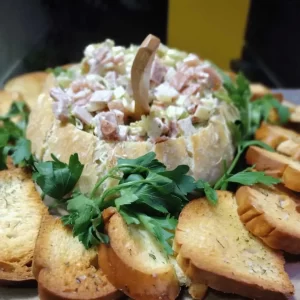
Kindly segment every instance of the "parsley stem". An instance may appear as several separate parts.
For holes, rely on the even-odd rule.
[[[121,178],[122,177],[115,176],[111,173],[113,173],[112,170],[110,172],[99,180],[94,187],[90,195],[91,198],[93,198],[98,189],[101,185],[106,179],[111,178],[120,180]]]
[[[103,177],[97,182],[92,191],[90,195],[91,199],[92,198],[94,197],[96,192],[106,179],[111,178],[112,178],[120,180],[122,179],[122,177],[114,176],[113,173],[120,170],[121,172],[123,168],[134,168],[142,170],[146,172],[149,172],[149,169],[145,167],[137,165],[127,164],[121,164],[123,165],[116,166],[110,169],[109,173]],[[133,170],[132,173],[133,173],[137,170]]]
[[[147,183],[151,184],[151,181],[144,179],[146,180],[142,180],[136,181],[123,183],[113,187],[107,189],[102,195],[97,202],[98,205],[101,206],[103,202],[104,202],[106,198],[114,194],[124,188],[133,187],[131,186],[139,185],[142,183]]]
[[[237,154],[229,167],[223,175],[216,183],[214,186],[214,189],[217,190],[219,189],[226,180],[228,176],[233,170],[238,162],[245,148],[244,148],[239,145]]]

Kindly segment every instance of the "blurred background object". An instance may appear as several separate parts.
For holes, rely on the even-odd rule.
[[[244,35],[245,31],[250,0],[231,0],[227,1],[221,0],[184,0],[169,0],[168,45],[174,47],[197,53],[201,57],[209,59],[222,68],[228,70],[230,69],[230,61],[234,58],[239,57],[243,46]]]
[[[0,1],[0,16],[1,20],[0,35],[0,86],[9,78],[21,73],[44,69],[81,60],[83,49],[87,44],[111,38],[118,44],[127,46],[131,43],[140,44],[148,33],[152,33],[160,37],[162,42],[174,47],[191,52],[211,60],[224,69],[244,72],[249,79],[261,82],[271,87],[299,87],[298,78],[300,78],[300,44],[299,39],[300,17],[300,0],[275,0],[271,1],[253,0],[143,0],[75,0],[71,1],[55,0],[12,0],[10,1]]]

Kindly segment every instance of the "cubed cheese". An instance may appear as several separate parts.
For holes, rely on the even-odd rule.
[[[173,99],[177,98],[178,94],[179,95],[178,91],[167,83],[165,82],[157,87],[155,90],[154,94],[157,100],[166,103],[171,103]]]

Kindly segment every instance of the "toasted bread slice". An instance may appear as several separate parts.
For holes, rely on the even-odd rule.
[[[33,73],[29,73],[18,76],[11,79],[5,84],[4,89],[7,91],[14,92],[18,92],[23,96],[23,100],[27,103],[30,108],[34,107],[38,97],[41,92],[42,92],[48,73],[44,72],[31,72]]]
[[[264,142],[269,145],[275,149],[280,153],[290,156],[296,160],[300,160],[300,135],[292,130],[277,126],[263,123],[260,128],[256,132],[255,137],[256,139]]]
[[[257,185],[252,187],[244,186],[239,188],[236,194],[236,196],[238,207],[238,213],[242,222],[243,222],[248,230],[256,236],[260,237],[267,245],[275,249],[283,250],[295,254],[300,254],[300,216],[296,209],[300,203],[300,199],[283,187],[266,187]]]
[[[34,253],[33,272],[38,284],[39,295],[41,300],[64,299],[89,299],[106,300],[117,299],[123,294],[111,284],[98,266],[97,257],[97,249],[93,248],[86,250],[80,241],[72,236],[72,231],[68,228],[63,226],[60,219],[52,216],[46,216],[43,220],[37,240]]]
[[[0,255],[0,280],[7,284],[11,282],[20,282],[34,279],[32,272],[32,260],[35,243],[38,233],[41,221],[43,215],[47,214],[47,208],[42,202],[40,197],[31,179],[31,175],[20,169],[0,171],[0,174]]]
[[[183,270],[193,283],[204,283],[213,288],[223,292],[239,294],[246,297],[258,299],[282,299],[289,295],[293,294],[294,289],[284,269],[284,260],[281,253],[275,251],[266,246],[257,238],[252,235],[243,225],[238,216],[236,201],[232,193],[226,191],[217,192],[219,199],[218,204],[214,206],[209,204],[205,198],[195,200],[190,202],[183,210],[180,215],[175,237],[175,241],[179,249],[177,260]]]
[[[149,234],[147,230],[135,225],[128,226],[124,221],[120,214],[114,209],[109,209],[104,214],[106,229],[110,239],[110,245],[101,244],[99,248],[99,265],[112,283],[130,297],[134,299],[144,300],[169,299],[175,299],[179,293],[180,289],[179,284],[173,265],[169,262],[153,237]]]
[[[300,183],[299,179],[300,173],[300,162],[295,161],[290,158],[283,155],[275,152],[271,152],[261,148],[254,146],[250,146],[246,154],[246,160],[248,164],[255,165],[255,168],[259,171],[264,171],[268,174],[281,179],[284,185],[291,190],[299,192],[300,190]]]

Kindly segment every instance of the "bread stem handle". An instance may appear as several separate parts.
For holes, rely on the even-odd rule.
[[[160,39],[153,35],[149,34],[146,38],[142,43],[138,50],[132,65],[131,74],[131,84],[133,93],[133,97],[135,102],[135,109],[133,117],[134,119],[139,120],[142,115],[148,114],[150,110],[149,101],[149,93],[151,70],[152,64],[154,60],[156,51],[158,48],[160,43]]]

